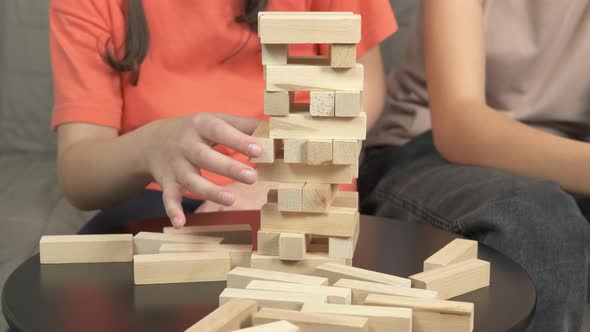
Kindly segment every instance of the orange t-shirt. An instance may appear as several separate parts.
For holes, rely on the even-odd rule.
[[[244,49],[228,61],[221,63],[245,42],[250,32],[249,27],[234,21],[244,10],[244,0],[206,0],[180,1],[142,0],[150,32],[150,49],[140,69],[139,85],[131,86],[128,74],[119,74],[108,66],[101,57],[106,40],[111,37],[116,49],[121,49],[125,36],[126,0],[52,0],[50,10],[50,44],[54,81],[55,100],[52,123],[53,130],[61,124],[75,122],[96,124],[116,128],[122,135],[155,120],[204,112],[217,113],[228,113],[241,116],[263,118],[263,98],[264,84],[262,75],[261,46],[255,33]],[[362,15],[362,38],[357,47],[357,56],[361,57],[398,29],[388,0],[270,0],[266,11],[351,11]],[[296,55],[325,54],[325,47],[314,45],[293,45],[290,52]],[[220,185],[229,184],[231,180],[215,174],[203,172],[206,177]],[[220,148],[223,152],[241,161],[247,161],[246,157],[230,149]]]

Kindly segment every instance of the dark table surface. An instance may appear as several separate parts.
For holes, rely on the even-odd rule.
[[[10,326],[16,330],[39,331],[182,331],[216,308],[218,303],[218,296],[225,287],[225,282],[196,283],[134,286],[132,263],[41,265],[37,254],[22,264],[8,279],[2,295],[2,309]],[[360,237],[353,263],[355,266],[405,277],[421,271],[423,260],[452,240],[456,235],[427,226],[374,217],[362,216]],[[490,248],[480,245],[478,257],[491,262],[491,286],[452,299],[475,303],[475,332],[519,331],[525,327],[535,306],[536,298],[534,286],[525,271],[516,264]],[[253,233],[258,229],[259,213],[254,211],[215,213],[189,217],[189,224],[247,223],[252,225]],[[148,231],[161,231],[163,226],[169,226],[166,218],[133,223],[129,227],[129,232]],[[234,243],[246,242],[251,239],[238,236],[230,240]]]

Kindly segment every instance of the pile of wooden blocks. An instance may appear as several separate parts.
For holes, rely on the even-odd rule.
[[[259,180],[278,182],[278,189],[270,192],[267,203],[261,210],[261,228],[258,234],[258,252],[252,258],[252,267],[299,273],[310,273],[314,267],[327,262],[349,264],[353,256],[359,232],[358,192],[339,192],[339,184],[351,184],[358,175],[358,162],[362,141],[366,135],[366,114],[362,112],[363,66],[356,63],[356,45],[361,39],[361,17],[352,13],[286,12],[261,12],[258,20],[266,87],[264,94],[264,112],[271,118],[259,126],[254,135],[264,148],[264,155],[252,160],[258,163]],[[288,49],[290,44],[330,44],[330,56],[291,56]],[[295,92],[310,94],[310,103],[294,103]]]

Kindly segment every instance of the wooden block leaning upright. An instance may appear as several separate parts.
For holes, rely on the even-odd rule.
[[[110,234],[108,235],[48,235],[42,236],[39,242],[40,250],[40,264],[85,263],[118,262],[129,262],[133,260],[133,240],[131,234]]]
[[[252,326],[253,316],[257,311],[257,305],[255,301],[243,299],[232,299],[212,312],[208,315],[187,329],[185,332],[223,332],[237,330],[243,328]]]

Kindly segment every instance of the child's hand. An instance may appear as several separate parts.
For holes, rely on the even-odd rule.
[[[224,114],[208,114],[202,113],[197,115],[155,121],[141,128],[145,138],[145,164],[155,181],[162,187],[164,204],[166,212],[174,227],[182,227],[186,222],[181,203],[183,194],[188,191],[207,200],[225,206],[230,206],[236,201],[236,195],[232,190],[223,188],[202,177],[200,173],[201,168],[233,179],[242,183],[251,184],[256,182],[257,174],[253,168],[214,150],[211,146],[220,144],[233,149],[250,157],[257,157],[261,155],[262,149],[250,135],[257,127],[259,120],[232,116]]]
[[[225,187],[225,188],[234,192],[236,197],[235,204],[228,206],[220,205],[210,201],[204,202],[194,213],[199,213],[223,211],[248,210],[259,210],[267,201],[268,190],[277,188],[278,184],[273,182],[260,182],[260,181],[253,185],[247,185],[235,182]]]

